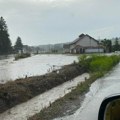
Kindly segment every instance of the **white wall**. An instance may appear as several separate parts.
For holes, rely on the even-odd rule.
[[[104,51],[104,49],[102,48],[87,48],[86,50],[85,48],[85,53],[103,53]]]
[[[77,42],[76,45],[79,45],[84,47],[87,46],[98,46],[98,44],[95,40],[91,39],[87,36],[85,36],[85,37]]]
[[[85,37],[79,40],[79,41],[74,44],[70,45],[70,50],[74,50],[75,46],[80,45],[78,46],[86,47],[90,47],[85,50],[85,53],[91,53],[104,52],[104,49],[102,48],[99,49],[98,46],[99,48],[98,42],[91,38],[87,36],[85,36]],[[91,47],[97,47],[95,48],[89,48]],[[76,53],[76,51],[74,51],[72,52]]]

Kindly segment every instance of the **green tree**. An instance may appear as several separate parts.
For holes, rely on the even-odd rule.
[[[113,46],[113,51],[120,51],[120,47],[119,42],[117,37],[115,40],[115,42]]]
[[[105,39],[101,41],[101,43],[105,48],[105,52],[109,53],[112,52],[112,44],[111,40],[110,40]]]
[[[23,45],[22,41],[20,37],[18,37],[15,44],[14,48],[16,52],[22,51],[23,49]]]
[[[0,54],[6,54],[10,53],[12,49],[11,44],[10,37],[9,39],[8,28],[6,22],[3,17],[0,17]]]

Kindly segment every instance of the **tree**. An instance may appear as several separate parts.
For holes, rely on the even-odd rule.
[[[16,52],[22,51],[23,50],[23,46],[22,41],[20,37],[18,37],[15,44],[14,48]]]
[[[0,17],[0,54],[6,54],[10,53],[12,49],[11,44],[10,37],[9,39],[8,28],[6,22],[3,17]]]
[[[113,51],[120,51],[120,46],[118,40],[118,38],[115,39],[115,44],[113,46]]]
[[[101,43],[105,48],[105,52],[109,52],[107,53],[112,52],[112,44],[111,40],[110,40],[105,39],[101,41]]]

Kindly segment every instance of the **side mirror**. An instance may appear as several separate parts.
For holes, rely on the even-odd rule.
[[[120,120],[120,95],[112,95],[114,96],[110,96],[104,99],[100,107],[98,116],[98,120]]]

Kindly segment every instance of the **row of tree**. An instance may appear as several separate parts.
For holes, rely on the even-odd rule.
[[[22,52],[23,46],[22,41],[20,37],[18,37],[14,46],[13,47],[9,36],[8,29],[6,22],[3,17],[0,17],[0,54],[9,54],[14,52],[18,52],[20,49]]]
[[[114,44],[112,44],[112,40],[110,40],[106,39],[102,40],[100,44],[103,46],[104,46],[104,48],[105,52],[110,53],[111,52],[120,51],[120,46],[118,38],[115,38]]]

